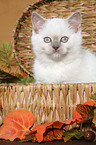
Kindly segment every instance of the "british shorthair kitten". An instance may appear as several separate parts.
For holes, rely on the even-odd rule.
[[[33,51],[35,55],[34,66],[34,78],[36,79],[36,83],[47,84],[69,83],[79,83],[92,82],[96,82],[96,56],[93,54],[88,50],[82,49],[81,23],[81,12],[77,11],[74,13],[66,19],[62,18],[57,18],[47,19],[39,15],[38,13],[34,12],[32,14],[32,20],[33,30],[31,39],[33,48]]]

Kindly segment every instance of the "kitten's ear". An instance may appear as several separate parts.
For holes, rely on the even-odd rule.
[[[81,21],[82,19],[80,11],[76,11],[75,13],[71,15],[68,19],[68,24],[69,22],[70,28],[72,28],[75,32],[76,33],[79,29],[80,31],[81,25]]]
[[[33,28],[37,34],[39,30],[41,27],[42,29],[43,24],[45,23],[46,19],[41,16],[37,13],[33,11],[32,14],[32,22]]]

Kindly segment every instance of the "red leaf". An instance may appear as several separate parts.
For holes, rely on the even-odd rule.
[[[79,109],[81,109],[82,114],[88,114],[87,110],[86,110],[86,106],[84,111],[84,107],[82,107],[82,105],[89,105],[89,106],[94,106],[95,105],[95,102],[92,100],[91,101],[87,101],[88,102],[82,103],[82,104],[78,104],[77,107],[79,107]],[[74,119],[78,120],[76,122],[80,124],[83,119],[85,119],[85,116],[84,115],[80,115],[77,111],[76,109],[74,110]],[[81,108],[80,107],[81,107]],[[83,109],[82,108],[83,108]],[[84,113],[85,112],[85,113]]]
[[[42,125],[37,125],[32,129],[32,133],[30,134],[35,134],[38,141],[39,142],[45,141],[46,137],[47,134],[47,138],[50,133],[51,131],[51,134],[53,130],[56,129],[55,131],[60,130],[62,133],[62,129],[61,129],[64,125],[64,127],[68,125],[70,125],[76,122],[75,120],[69,120],[71,121],[64,122],[62,121],[48,122]],[[53,140],[56,139],[56,135],[55,137],[51,136],[52,141]],[[49,138],[48,140],[50,140]],[[28,138],[28,135],[27,136]]]
[[[30,133],[31,131],[29,129],[34,123],[35,122],[35,118],[33,114],[29,111],[25,109],[19,109],[11,112],[4,118],[3,123],[4,123],[0,128],[0,138],[5,139],[10,139],[8,140],[12,141],[17,138],[22,139],[26,136],[25,135]]]
[[[49,129],[51,130],[46,131],[44,135],[44,141],[51,141],[56,140],[59,139],[57,140],[63,139],[63,130],[57,129],[51,129],[53,130]]]
[[[43,134],[45,133],[46,129],[51,128],[52,128],[52,126],[53,122],[48,122],[43,125],[36,125],[35,128],[32,129],[33,134],[35,131],[36,133],[36,137],[38,141],[38,142],[42,142],[43,140]]]

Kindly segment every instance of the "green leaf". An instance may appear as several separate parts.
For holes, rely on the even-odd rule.
[[[3,42],[2,46],[0,48],[0,67],[1,71],[0,72],[1,76],[0,79],[0,83],[9,82],[7,83],[15,82],[12,80],[16,80],[14,81],[17,82],[19,81],[26,76],[25,72],[23,72],[23,71],[20,67],[15,57],[15,54],[13,52],[12,45],[7,42]]]
[[[95,101],[95,106],[96,104],[96,93],[95,93],[91,95],[90,98],[91,99]]]
[[[74,129],[74,130],[64,132],[63,135],[65,138],[64,137],[64,142],[66,142],[73,138],[73,137],[79,140],[80,138],[84,136],[84,132],[82,132],[79,130]]]
[[[11,44],[7,43],[8,42],[3,42],[2,46],[0,48],[0,61],[2,64],[6,64],[6,65],[10,66],[11,63],[14,63],[10,60],[13,58],[14,58],[14,54],[13,53]]]
[[[14,53],[13,52],[12,45],[7,42],[3,42],[2,46],[0,48],[0,68],[4,71],[8,73],[9,73],[13,70],[12,66],[15,66],[15,70],[17,65],[18,65],[16,60],[15,57]]]
[[[25,135],[25,138],[20,140],[20,142],[23,142],[21,143],[29,141],[35,142],[39,142],[38,141],[34,132],[32,135],[32,133]]]
[[[26,76],[28,77],[26,77],[19,82],[20,83],[34,83],[35,82],[34,78],[30,77]]]

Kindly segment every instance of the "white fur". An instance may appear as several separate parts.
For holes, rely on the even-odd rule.
[[[34,78],[36,79],[36,83],[47,84],[55,84],[71,82],[71,83],[75,83],[82,82],[80,83],[89,82],[96,82],[96,56],[89,51],[87,50],[82,49],[81,44],[82,44],[82,40],[81,31],[80,29],[76,32],[73,31],[73,29],[70,29],[69,24],[67,19],[55,18],[51,19],[47,19],[43,25],[41,29],[38,30],[38,33],[37,33],[33,30],[31,39],[34,53],[35,54],[34,67]],[[63,36],[65,36],[69,37],[69,38],[68,42],[64,43],[61,43],[61,45],[57,52],[55,52],[55,51],[50,44],[51,43],[45,43],[43,39],[43,38],[47,36],[50,37],[52,40],[56,35],[59,39]]]

